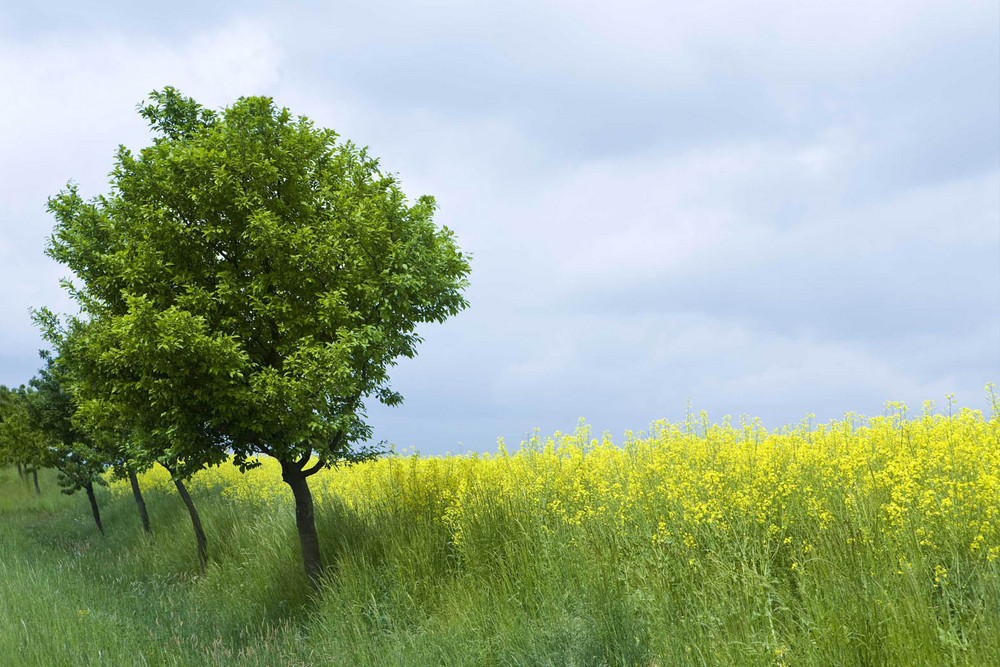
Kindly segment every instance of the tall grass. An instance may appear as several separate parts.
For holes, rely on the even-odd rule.
[[[767,432],[757,424],[660,423],[618,447],[586,430],[528,442],[515,454],[388,459],[332,470],[312,478],[327,571],[319,594],[310,594],[301,565],[289,496],[272,461],[243,476],[229,465],[200,473],[189,485],[206,523],[212,564],[201,577],[187,517],[160,470],[143,476],[154,532],[144,536],[127,488],[116,484],[101,491],[109,536],[100,540],[90,523],[85,498],[58,496],[45,476],[40,497],[8,471],[0,473],[0,655],[24,664],[665,665],[830,665],[995,664],[1000,648],[1000,421],[972,411],[910,418],[899,410],[872,421],[850,416],[837,423]]]

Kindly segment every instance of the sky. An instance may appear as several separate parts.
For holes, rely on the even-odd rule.
[[[444,323],[424,326],[417,358],[402,360],[390,375],[405,404],[368,409],[375,440],[427,454],[492,450],[501,436],[511,448],[534,432],[570,431],[581,418],[620,442],[623,432],[704,409],[712,421],[749,414],[771,427],[856,413],[882,415],[887,401],[902,401],[918,412],[925,400],[989,411],[984,385],[1000,381],[1000,5],[991,1],[697,2],[490,2],[376,3],[178,2],[82,1],[7,6],[0,17],[0,351],[0,384],[25,383],[38,367],[41,342],[27,312],[38,305],[73,312],[59,282],[68,272],[42,254],[53,224],[44,204],[72,179],[86,197],[106,193],[115,146],[143,147],[151,138],[135,107],[151,91],[171,84],[208,107],[221,107],[244,95],[264,95],[369,149],[412,197],[433,194],[440,205],[435,222],[450,227],[473,260],[468,310]]]

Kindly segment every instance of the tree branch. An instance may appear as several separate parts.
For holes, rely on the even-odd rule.
[[[303,476],[308,477],[320,471],[325,465],[325,461],[321,459],[312,466],[303,470],[302,472]]]

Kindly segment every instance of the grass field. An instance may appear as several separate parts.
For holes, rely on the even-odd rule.
[[[327,471],[311,479],[328,574],[318,594],[311,593],[302,572],[290,495],[271,461],[244,475],[228,465],[202,472],[189,483],[208,533],[211,564],[201,577],[188,518],[164,471],[155,468],[142,477],[155,533],[144,536],[127,487],[116,482],[100,490],[107,538],[96,535],[85,497],[60,495],[50,474],[43,475],[40,497],[9,468],[0,474],[0,663],[31,665],[339,665],[902,665],[995,664],[1000,653],[1000,418],[966,410],[949,417],[925,412],[912,418],[898,405],[890,415],[767,432],[754,421],[712,426],[703,418],[676,425],[661,423],[616,445],[586,430],[525,443],[516,453],[459,457],[393,458]]]

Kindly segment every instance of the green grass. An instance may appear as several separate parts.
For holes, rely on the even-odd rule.
[[[219,557],[205,577],[199,576],[190,525],[179,499],[155,492],[147,493],[147,503],[156,525],[152,538],[143,535],[135,509],[124,499],[109,503],[108,493],[99,494],[108,538],[97,536],[84,495],[66,496],[56,491],[53,475],[41,479],[43,494],[38,496],[7,470],[0,475],[0,663],[30,665],[118,665],[285,664],[294,652],[294,633],[288,632],[308,600],[289,558],[288,567],[270,572],[231,569],[238,556],[239,542],[224,538],[234,532],[249,539],[248,525],[237,520],[234,508],[208,496],[196,499],[205,508],[206,524]],[[270,598],[264,597],[280,585],[282,572],[287,573],[288,586]],[[233,583],[233,592],[221,582]]]
[[[569,548],[563,536],[549,534],[516,507],[497,504],[467,535],[460,553],[449,541],[447,528],[399,505],[359,514],[333,501],[320,506],[317,519],[329,572],[320,593],[310,595],[301,568],[291,506],[237,503],[208,488],[193,492],[208,533],[211,563],[206,576],[200,576],[189,521],[177,496],[162,490],[146,493],[155,534],[143,535],[132,500],[99,490],[107,538],[96,535],[85,496],[59,494],[52,475],[43,473],[40,497],[10,469],[0,471],[0,664],[53,665],[771,665],[990,665],[1000,656],[1000,580],[997,566],[965,572],[961,555],[956,553],[947,586],[934,586],[931,566],[917,558],[906,577],[871,552],[843,549],[843,536],[832,530],[807,567],[793,571],[758,542],[715,544],[699,567],[679,567],[656,550],[624,541],[611,525],[590,532],[583,543]]]

